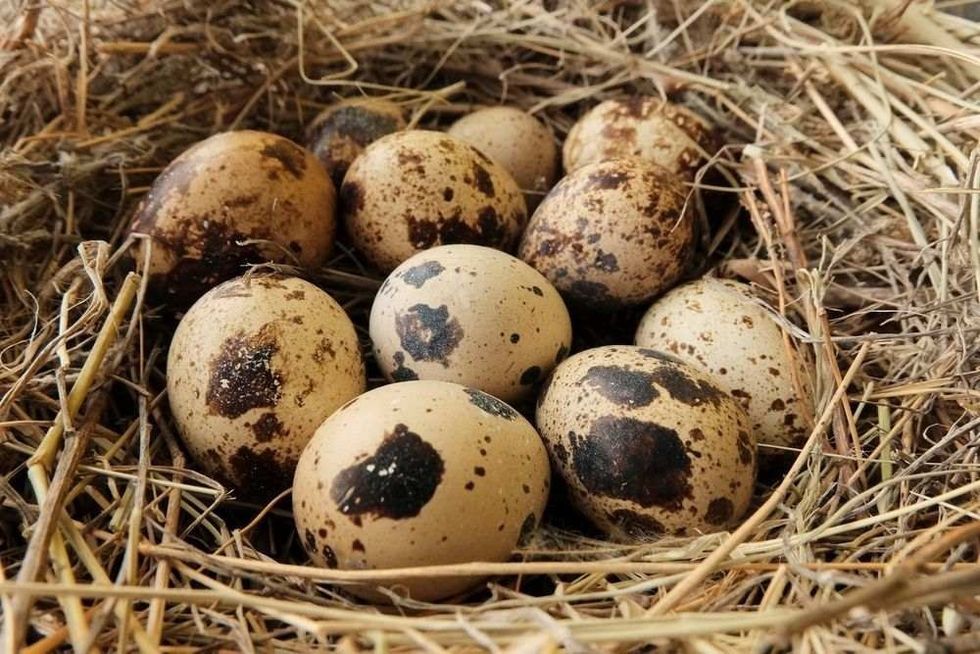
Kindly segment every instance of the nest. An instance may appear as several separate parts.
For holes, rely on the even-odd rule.
[[[980,285],[980,25],[928,1],[740,0],[686,1],[384,1],[25,0],[0,6],[0,181],[0,361],[0,592],[4,649],[50,650],[227,648],[250,651],[642,651],[644,647],[713,652],[789,647],[817,650],[973,651],[980,647],[980,581],[977,383]],[[813,359],[813,431],[786,474],[762,476],[751,513],[734,532],[620,544],[589,535],[557,512],[511,563],[441,566],[440,575],[493,575],[486,587],[454,602],[365,605],[342,592],[347,582],[431,574],[434,570],[342,571],[311,568],[296,540],[286,499],[253,506],[192,468],[175,437],[162,391],[168,327],[160,310],[144,300],[145,281],[127,253],[125,230],[132,209],[162,167],[188,145],[220,130],[250,127],[299,138],[320,109],[339,97],[376,94],[404,105],[415,125],[437,127],[478,105],[507,103],[532,111],[562,137],[581,113],[600,99],[632,93],[667,95],[709,117],[726,144],[691,188],[706,229],[700,247],[705,266],[769,289],[789,331]],[[349,251],[309,276],[341,301],[362,326],[376,283]]]

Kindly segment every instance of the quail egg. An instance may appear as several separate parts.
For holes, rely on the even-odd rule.
[[[327,108],[314,120],[309,130],[309,148],[320,160],[336,185],[340,185],[349,166],[363,151],[366,146],[385,135],[405,129],[406,125],[400,106],[388,101],[369,98],[356,98],[342,101]]]

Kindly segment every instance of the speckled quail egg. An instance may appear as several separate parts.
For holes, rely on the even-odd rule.
[[[547,277],[566,298],[575,303],[595,307],[613,308],[645,303],[677,282],[690,258],[693,245],[693,219],[685,204],[685,190],[679,178],[661,167],[635,157],[595,163],[580,168],[560,181],[535,212],[524,234],[518,256]]]
[[[214,135],[183,152],[159,175],[138,208],[130,232],[147,235],[152,246],[147,272],[153,290],[170,303],[184,308],[217,283],[243,273],[244,264],[274,261],[312,267],[320,265],[330,253],[335,233],[335,189],[322,165],[311,152],[278,135],[254,131],[234,131]],[[144,255],[139,248],[137,256],[141,261]]]
[[[566,355],[571,344],[571,321],[560,295],[542,275],[517,258],[491,248],[469,245],[450,245],[433,248],[409,258],[387,278],[373,303],[370,320],[370,332],[377,362],[388,380],[437,379],[476,387],[508,402],[524,398]]]
[[[558,163],[558,152],[553,135],[546,126],[528,113],[512,107],[492,107],[478,110],[459,119],[447,130],[448,134],[469,143],[500,164],[509,172],[524,192],[529,211],[537,205],[556,180]]]
[[[638,537],[648,533],[694,534],[722,529],[740,518],[749,505],[756,474],[756,443],[743,408],[705,374],[658,351],[630,346],[608,346],[587,350],[569,358],[556,369],[539,396],[536,422],[549,451],[554,466],[566,482],[572,503],[604,531],[618,538]]]
[[[293,486],[293,508],[298,533],[316,565],[347,569],[382,569],[479,561],[498,562],[506,560],[517,545],[532,535],[544,511],[550,480],[548,457],[535,428],[507,404],[478,390],[446,382],[428,380],[391,384],[368,392],[339,410],[321,425],[299,461]],[[406,578],[386,585],[417,600],[435,600],[457,594],[480,583],[472,577]],[[372,587],[351,587],[358,596],[376,597]]]
[[[651,96],[634,96],[629,98],[609,100],[601,103],[584,115],[570,130],[563,147],[563,163],[566,171],[570,172],[590,163],[629,156],[638,156],[658,164],[677,174],[691,175],[706,162],[705,154],[712,155],[717,149],[716,138],[706,120],[684,107]]]
[[[655,302],[645,314],[636,332],[636,345],[664,351],[710,374],[723,389],[739,401],[747,411],[760,444],[783,446],[799,445],[808,432],[809,408],[797,391],[797,383],[803,390],[809,385],[797,355],[787,348],[782,329],[766,309],[761,306],[746,285],[732,281],[704,278],[677,287]]]
[[[341,202],[346,226],[352,241],[370,263],[381,271],[388,272],[415,253],[440,244],[471,243],[508,250],[516,241],[526,221],[526,209],[523,197],[516,183],[507,171],[471,145],[441,133],[421,130],[410,130],[385,136],[369,146],[347,171],[341,190]]]
[[[365,371],[354,327],[340,305],[326,293],[300,278],[255,275],[226,281],[200,298],[183,317],[172,340],[167,365],[167,387],[171,409],[182,440],[195,461],[207,472],[237,487],[244,496],[264,498],[289,486],[296,460],[320,423],[336,409],[365,389]]]
[[[350,165],[363,151],[366,146],[385,135],[405,129],[406,125],[401,108],[392,102],[370,98],[356,98],[344,100],[328,107],[318,115],[308,130],[308,142],[310,150],[318,157],[338,188]]]

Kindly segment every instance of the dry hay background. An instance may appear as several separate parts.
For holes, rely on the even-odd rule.
[[[791,646],[800,651],[970,651],[980,647],[977,342],[980,283],[980,26],[923,2],[896,0],[782,2],[755,0],[429,2],[133,0],[31,0],[0,3],[0,22],[7,30],[0,61],[0,246],[3,306],[0,310],[0,591],[6,652],[23,636],[34,652],[95,643],[100,649],[210,646],[246,651],[362,650],[642,651],[647,644],[704,653]],[[402,102],[419,125],[440,125],[477,103],[510,103],[532,110],[562,136],[578,114],[602,97],[631,92],[668,93],[715,120],[728,144],[711,166],[729,180],[724,202],[702,202],[703,261],[765,287],[815,361],[815,429],[789,476],[761,479],[755,512],[737,532],[623,545],[571,530],[560,510],[514,562],[477,568],[498,575],[486,589],[455,604],[368,607],[348,601],[335,583],[365,575],[309,568],[291,530],[287,499],[266,508],[242,504],[188,466],[175,440],[161,390],[168,321],[144,300],[122,237],[128,213],[160,169],[185,146],[223,128],[254,127],[297,137],[319,108],[338,95],[381,94]],[[362,322],[374,284],[342,250],[327,269],[311,273]]]

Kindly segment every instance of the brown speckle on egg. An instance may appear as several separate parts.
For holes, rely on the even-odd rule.
[[[406,125],[400,106],[383,100],[367,98],[355,98],[341,101],[327,108],[317,116],[308,130],[309,149],[316,155],[338,187],[352,162],[361,154],[367,145],[388,134],[405,129]]]
[[[349,169],[341,188],[341,209],[352,240],[369,262],[382,271],[388,272],[417,252],[440,244],[471,243],[506,249],[512,247],[526,221],[526,206],[517,185],[504,168],[482,155],[473,146],[445,134],[422,130],[411,130],[388,135],[371,144]]]
[[[130,231],[145,237],[135,257],[142,263],[144,247],[151,247],[147,272],[152,292],[175,307],[183,309],[216,284],[242,273],[246,264],[270,261],[313,267],[322,264],[332,247],[335,229],[335,188],[314,155],[281,136],[255,131],[235,131],[216,135],[189,148],[164,169],[138,207]]]
[[[557,469],[570,489],[573,503],[598,526],[617,538],[636,538],[651,533],[684,533],[692,529],[708,532],[728,525],[747,510],[755,474],[755,446],[744,411],[703,373],[649,350],[628,346],[608,346],[580,352],[557,367],[536,409],[537,423]],[[731,502],[727,507],[714,500],[723,496]]]
[[[760,443],[788,447],[798,446],[807,434],[807,425],[795,419],[801,411],[809,411],[806,397],[800,397],[793,379],[799,379],[805,389],[811,386],[798,352],[786,348],[783,330],[746,285],[731,281],[704,278],[675,288],[655,302],[644,316],[636,332],[636,343],[642,346],[671,349],[682,360],[715,376],[719,386],[730,394],[745,408]],[[710,313],[712,319],[705,322],[704,313]],[[695,333],[707,338],[691,338]]]
[[[343,569],[370,567],[378,569],[478,561],[506,561],[518,544],[529,539],[544,510],[550,471],[544,446],[529,422],[499,400],[474,389],[439,381],[412,381],[380,387],[360,397],[358,402],[334,413],[321,426],[299,460],[293,484],[294,515],[298,532],[307,534],[304,545],[318,565],[332,565],[319,552],[327,546],[335,557],[333,565]],[[457,577],[397,579],[386,584],[393,590],[426,602],[462,592],[481,580]],[[369,586],[351,586],[350,592],[376,600],[381,596]],[[488,432],[495,435],[491,443],[482,436]],[[330,523],[329,531],[316,529]]]
[[[300,279],[271,275],[257,275],[225,282],[200,298],[183,317],[172,340],[167,366],[167,386],[170,405],[179,434],[192,457],[204,471],[236,487],[245,496],[261,500],[288,486],[297,457],[322,420],[365,388],[365,373],[355,329],[339,304],[318,288]],[[325,335],[330,334],[331,350],[317,354]],[[300,292],[305,299],[300,306],[290,299]]]
[[[459,244],[438,247],[415,255],[396,269],[385,281],[372,306],[369,328],[377,361],[388,380],[433,379],[462,383],[508,401],[526,397],[567,352],[571,342],[571,320],[559,294],[538,271],[506,253],[480,246]]]
[[[637,158],[626,158],[586,165],[560,181],[535,212],[525,232],[519,248],[519,256],[549,279],[569,301],[590,307],[615,308],[646,302],[673,285],[683,273],[693,246],[693,219],[686,205],[686,192],[680,179],[665,169]]]

